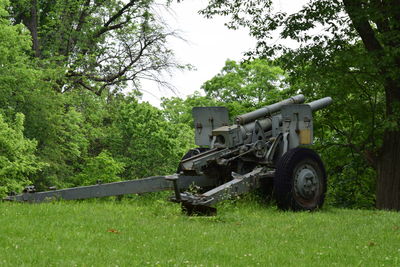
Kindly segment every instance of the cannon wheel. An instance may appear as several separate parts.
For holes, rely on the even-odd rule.
[[[301,210],[307,210],[311,211],[322,207],[325,197],[327,181],[325,169],[319,155],[311,149],[298,147],[288,151],[277,162],[274,180],[274,195],[278,208],[282,210],[292,210],[296,211]]]

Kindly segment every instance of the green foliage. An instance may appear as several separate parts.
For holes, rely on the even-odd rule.
[[[7,176],[1,194],[12,189],[20,189],[21,185],[32,183],[40,190],[45,190],[49,186],[65,187],[92,183],[97,180],[110,181],[174,172],[181,156],[192,146],[192,132],[186,125],[167,121],[161,112],[147,104],[139,104],[135,99],[138,95],[127,96],[117,93],[130,81],[134,81],[134,88],[139,88],[138,77],[158,79],[163,70],[173,67],[182,67],[174,62],[171,51],[165,46],[165,38],[174,34],[165,30],[150,11],[153,1],[108,2],[76,1],[30,2],[15,0],[9,2],[0,0],[0,113],[3,123],[14,126],[14,117],[25,115],[24,129],[15,136],[24,135],[31,146],[26,148],[26,158],[33,157],[31,165],[28,160],[22,161],[19,172],[16,164],[7,167],[8,161],[2,161],[2,168],[11,168],[16,174]],[[89,90],[75,90],[83,87]],[[35,167],[34,162],[42,163]]]
[[[6,18],[8,14],[5,9],[8,1],[0,1],[0,104],[1,108],[0,110],[2,138],[2,145],[0,146],[2,151],[1,176],[1,190],[0,195],[12,191],[20,191],[23,186],[29,184],[32,177],[39,174],[39,171],[47,167],[37,155],[36,147],[41,145],[39,143],[28,139],[35,139],[35,136],[31,136],[28,132],[31,125],[31,113],[25,111],[31,107],[29,103],[35,102],[36,88],[39,92],[51,84],[45,86],[41,79],[43,76],[43,71],[35,69],[35,63],[30,60],[28,55],[30,47],[30,37],[25,28],[21,25],[12,25]],[[42,105],[37,105],[31,110],[45,110]],[[34,119],[37,121],[44,119],[39,116]],[[41,99],[41,104],[47,103],[45,99]]]
[[[264,103],[271,102],[271,98],[274,98],[273,95],[279,95],[279,89],[284,89],[283,70],[264,59],[256,59],[254,60],[238,63],[232,60],[227,60],[220,73],[204,83],[202,87],[208,96],[227,103],[234,102],[240,102],[244,107],[248,106],[253,107]]]
[[[351,208],[370,208],[374,206],[376,185],[375,180],[376,174],[373,168],[365,164],[365,161],[350,149],[346,150],[337,146],[330,146],[321,150],[320,152],[326,167],[328,176],[328,192],[326,201],[328,205]]]
[[[17,24],[24,24],[32,37],[32,53],[36,58],[40,58],[45,66],[64,69],[63,76],[59,79],[53,89],[58,92],[62,93],[73,90],[88,90],[99,95],[105,92],[112,94],[119,92],[131,81],[137,90],[140,85],[139,78],[147,78],[153,80],[159,80],[163,72],[172,68],[181,68],[185,67],[175,62],[172,51],[166,46],[166,39],[176,34],[168,30],[153,12],[154,1],[150,0],[136,1],[122,1],[118,0],[104,1],[69,0],[39,1],[11,0],[9,10],[12,21]]]
[[[39,154],[48,165],[49,167],[44,170],[42,174],[45,180],[40,179],[34,181],[36,185],[41,187],[54,186],[62,187],[69,184],[69,177],[73,176],[78,165],[86,157],[88,146],[88,141],[86,137],[86,130],[83,121],[82,114],[78,113],[73,107],[67,111],[59,109],[48,118],[53,118],[45,123],[49,126],[52,131],[48,129],[42,131],[47,134],[41,139],[41,149]]]
[[[0,3],[0,83],[0,105],[3,111],[1,112],[7,116],[14,117],[18,110],[29,97],[27,95],[37,84],[38,79],[35,77],[42,74],[41,72],[35,70],[27,55],[30,48],[30,37],[25,28],[21,25],[12,25],[6,18],[8,14],[5,9],[5,5],[9,2],[1,0]]]
[[[68,177],[73,176],[77,164],[87,155],[88,143],[86,139],[86,130],[84,126],[84,117],[73,107],[67,107],[70,105],[65,97],[56,93],[43,82],[35,80],[38,77],[30,78],[38,87],[32,88],[21,80],[19,98],[13,97],[12,92],[9,98],[0,98],[4,101],[7,100],[7,108],[4,113],[7,118],[12,118],[16,112],[20,112],[26,115],[24,134],[30,139],[35,139],[38,144],[38,148],[35,154],[39,157],[41,161],[47,163],[40,173],[31,176],[30,180],[36,185],[39,190],[55,185],[59,187],[65,186],[68,182]]]
[[[273,103],[287,97],[294,92],[287,87],[283,70],[269,61],[261,59],[255,59],[238,63],[231,60],[227,60],[225,65],[219,73],[211,79],[205,82],[202,87],[209,98],[216,99],[223,105],[228,107],[231,117],[233,117]]]
[[[193,95],[183,99],[175,97],[168,99],[164,99],[161,105],[164,114],[167,119],[174,123],[184,123],[193,128],[193,120],[191,112],[193,107],[216,106],[224,106],[228,108],[231,119],[238,115],[249,112],[257,108],[277,102],[293,93],[285,84],[285,78],[283,70],[266,60],[257,59],[240,63],[231,60],[227,60],[224,67],[216,76],[205,82],[202,86],[207,96],[202,96],[198,91]]]
[[[192,131],[190,127],[182,123],[178,123],[174,124],[165,120],[159,110],[147,103],[139,103],[134,99],[126,98],[119,106],[113,126],[113,133],[109,138],[110,150],[114,155],[118,155],[118,159],[125,164],[125,168],[124,177],[131,179],[134,178],[140,178],[153,175],[161,175],[175,172],[181,157],[191,148],[192,140]]]
[[[26,185],[30,184],[28,177],[33,174],[37,173],[41,168],[45,166],[35,155],[36,147],[37,143],[24,137],[23,133],[24,115],[19,113],[16,116],[15,121],[10,125],[5,122],[2,115],[0,113],[0,198],[5,196],[7,193],[20,191]]]
[[[30,47],[30,38],[28,33],[25,28],[21,25],[11,25],[8,19],[7,19],[9,15],[6,9],[8,2],[7,0],[0,0],[0,23],[1,27],[0,36],[0,40],[2,40],[0,43],[0,60],[4,65],[7,61],[8,64],[15,63],[19,63],[26,60],[24,52],[29,51]]]
[[[219,106],[224,104],[209,97],[205,96],[201,96],[200,92],[196,91],[193,95],[189,96],[185,99],[177,97],[167,98],[163,98],[161,105],[163,114],[167,120],[174,124],[182,123],[187,125],[190,127],[194,128],[192,113],[192,108],[196,107]]]
[[[88,185],[95,184],[99,182],[106,183],[118,181],[121,179],[119,176],[124,170],[124,164],[117,161],[106,151],[102,151],[97,157],[91,158],[86,161],[84,166],[79,174],[73,178],[75,185]]]
[[[171,34],[163,30],[150,12],[150,1],[123,3],[119,1],[96,3],[89,1],[57,1],[50,3],[38,2],[36,7],[25,1],[12,1],[8,9],[8,1],[0,1],[0,112],[4,125],[14,125],[14,117],[25,115],[25,126],[15,137],[27,136],[25,147],[15,151],[25,151],[26,158],[3,159],[1,169],[7,176],[2,183],[1,195],[11,190],[20,191],[22,185],[33,183],[39,191],[54,185],[61,188],[76,185],[93,183],[97,180],[110,181],[174,172],[180,158],[191,145],[192,134],[187,126],[166,121],[160,111],[146,104],[139,104],[135,99],[117,93],[129,79],[137,82],[137,77],[145,73],[150,78],[167,68],[176,66],[163,40]],[[90,90],[70,90],[82,86]],[[3,136],[6,140],[11,134]],[[9,139],[12,144],[17,141]]]
[[[290,77],[290,81],[294,86],[302,89],[306,96],[317,98],[329,95],[334,99],[334,103],[326,110],[315,113],[316,148],[318,148],[329,170],[331,187],[330,194],[335,204],[348,207],[373,207],[375,198],[376,161],[382,141],[385,119],[384,89],[381,84],[377,82],[377,75],[371,62],[366,60],[366,56],[357,43],[353,46],[349,46],[326,57],[316,65],[303,62],[303,65],[296,66],[295,70]]]

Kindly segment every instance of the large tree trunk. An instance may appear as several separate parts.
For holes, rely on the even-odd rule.
[[[381,151],[381,155],[378,162],[378,174],[376,198],[376,205],[378,209],[400,210],[400,129],[395,131],[386,131],[384,135],[383,144]]]
[[[381,209],[400,210],[400,131],[399,124],[400,126],[399,110],[396,110],[396,106],[400,107],[400,79],[395,79],[387,78],[385,83],[386,103],[386,116],[389,120],[389,122],[393,123],[394,127],[389,125],[384,134],[383,139],[383,143],[378,160],[378,174],[376,198],[376,204],[377,208]]]
[[[40,57],[40,51],[38,33],[38,23],[37,18],[38,20],[37,7],[37,2],[36,0],[32,0],[31,13],[30,27],[28,28],[30,29],[33,41],[33,50],[35,51],[35,55],[36,57]]]
[[[370,22],[371,18],[375,18],[375,23],[382,34],[388,34],[389,30],[394,34],[399,34],[399,29],[396,24],[391,25],[388,20],[398,21],[400,14],[397,9],[393,9],[399,3],[393,2],[385,2],[377,1],[369,3],[375,4],[375,8],[380,8],[382,13],[378,17],[374,14],[369,14],[370,10],[366,9],[362,1],[356,0],[343,0],[345,9],[371,58],[375,61],[377,69],[384,81],[383,85],[385,89],[386,105],[386,118],[389,123],[384,132],[382,147],[380,149],[380,154],[377,160],[377,166],[378,176],[377,180],[376,203],[377,208],[381,209],[400,210],[400,116],[399,112],[400,102],[400,56],[394,54],[387,54],[389,50],[397,51],[398,43],[388,39],[378,40],[375,27],[372,27]],[[387,7],[393,6],[392,10]]]
[[[38,16],[37,11],[38,13],[37,6],[37,0],[31,0],[30,5],[31,3],[29,15],[23,14],[22,16],[22,20],[24,24],[29,30],[31,32],[32,42],[32,48],[35,54],[35,57],[40,57],[41,53],[40,54],[40,49],[38,31]]]

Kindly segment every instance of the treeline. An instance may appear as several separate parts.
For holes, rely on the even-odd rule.
[[[174,62],[172,52],[164,46],[166,38],[174,33],[166,31],[151,13],[151,1],[137,1],[125,3],[118,1],[68,1],[34,2],[0,0],[0,197],[13,191],[20,192],[25,185],[34,184],[38,190],[46,190],[49,186],[64,187],[92,184],[99,180],[109,182],[124,179],[134,179],[156,174],[167,174],[175,171],[180,158],[192,145],[192,133],[189,126],[168,121],[162,111],[146,103],[139,103],[138,81],[143,77],[154,79],[170,68],[183,67]],[[129,95],[121,93],[128,84],[134,89]]]
[[[166,30],[153,14],[151,1],[54,1],[50,3],[0,0],[0,196],[22,189],[25,185],[33,184],[41,191],[51,186],[64,187],[92,184],[100,180],[107,182],[173,173],[182,155],[194,146],[191,107],[226,105],[232,117],[298,93],[306,94],[307,102],[327,96],[334,98],[334,105],[315,114],[315,148],[323,157],[329,176],[328,201],[335,206],[372,208],[375,204],[376,176],[382,175],[381,158],[385,134],[398,130],[397,112],[388,116],[386,90],[382,74],[363,47],[363,43],[354,37],[354,29],[343,21],[340,42],[321,36],[297,50],[280,49],[280,56],[273,61],[268,59],[270,51],[262,46],[263,30],[255,21],[235,21],[249,27],[260,41],[258,48],[249,59],[240,63],[228,60],[222,71],[203,85],[204,95],[197,93],[185,99],[177,98],[163,99],[161,110],[140,101],[140,79],[145,78],[160,81],[163,72],[173,68],[186,68],[174,61],[173,54],[166,46],[166,39],[175,33]],[[286,35],[302,41],[296,34],[303,31],[300,19],[308,14],[308,19],[340,12],[342,7],[333,1],[304,9],[297,19],[277,21],[286,27]],[[211,0],[210,5],[203,13],[210,16],[223,12],[225,6],[230,13],[240,12],[241,5],[214,6]],[[255,6],[252,15],[266,11]],[[326,13],[317,14],[312,12],[321,9]],[[133,88],[130,93],[123,93],[126,88]]]

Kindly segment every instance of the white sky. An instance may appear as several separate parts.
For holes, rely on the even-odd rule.
[[[174,71],[170,77],[165,77],[167,81],[176,88],[175,93],[166,88],[160,88],[156,83],[148,81],[142,81],[143,96],[142,100],[150,102],[153,105],[159,107],[160,103],[161,97],[165,97],[178,96],[183,98],[199,90],[202,84],[217,74],[222,68],[227,59],[231,59],[239,61],[243,58],[243,54],[255,46],[255,40],[250,37],[247,30],[243,29],[234,31],[228,29],[223,25],[227,18],[219,17],[212,19],[206,19],[202,16],[198,14],[198,10],[206,6],[207,0],[186,0],[180,3],[173,3],[171,7],[172,12],[169,13],[160,8],[160,14],[166,21],[170,28],[180,31],[182,36],[186,41],[175,39],[169,41],[169,47],[174,50],[177,60],[181,63],[188,63],[194,66],[197,70],[187,71]],[[274,0],[275,8],[290,13],[298,10],[308,0]]]

